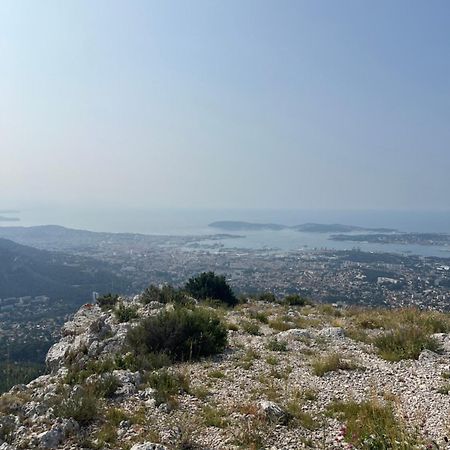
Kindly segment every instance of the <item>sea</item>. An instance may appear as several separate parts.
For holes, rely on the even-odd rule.
[[[287,229],[279,231],[250,231],[230,232],[209,227],[211,222],[227,220],[294,225],[305,223],[342,224],[374,228],[385,227],[407,232],[429,232],[450,233],[450,211],[435,211],[335,210],[216,209],[162,209],[137,209],[42,207],[23,209],[16,213],[0,214],[20,218],[18,222],[0,222],[0,226],[14,226],[59,225],[67,227],[94,231],[135,233],[180,236],[192,235],[235,234],[241,237],[217,239],[214,243],[228,249],[252,249],[272,251],[289,251],[327,249],[347,250],[357,248],[364,251],[409,254],[450,258],[450,247],[416,245],[382,244],[336,241],[330,240],[327,233],[305,233]]]

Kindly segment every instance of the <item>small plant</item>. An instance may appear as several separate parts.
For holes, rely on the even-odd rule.
[[[187,361],[219,353],[224,349],[227,343],[227,331],[224,325],[214,313],[204,308],[198,308],[190,309],[182,307],[178,307],[173,310],[166,311],[145,319],[136,327],[129,330],[127,338],[129,346],[137,356],[152,354],[165,354],[174,361]]]
[[[268,340],[268,342],[266,348],[269,350],[279,352],[284,352],[288,351],[287,346],[287,342],[283,340],[279,340],[275,338]]]
[[[284,298],[282,303],[288,306],[299,306],[301,307],[306,305],[310,303],[309,302],[298,294],[290,294],[292,295],[288,295]]]
[[[266,292],[259,294],[258,299],[258,300],[270,303],[275,303],[277,300],[275,295],[271,292]]]
[[[250,321],[243,320],[242,322],[241,320],[241,326],[243,330],[244,331],[249,334],[254,335],[260,335],[260,328],[258,324]]]
[[[395,417],[392,405],[389,403],[382,404],[377,399],[372,399],[361,403],[357,403],[353,401],[345,402],[334,401],[328,408],[328,413],[345,422],[345,426],[342,431],[343,436],[346,441],[358,448],[366,450],[381,450],[385,449],[396,450],[407,450],[415,448],[419,443],[415,436],[407,432],[405,426],[400,422]]]
[[[223,371],[219,370],[213,370],[209,372],[208,373],[208,377],[213,378],[220,379],[225,378],[225,374]]]
[[[313,373],[318,376],[322,376],[330,372],[341,370],[352,370],[356,369],[356,365],[353,363],[342,359],[340,355],[335,353],[314,359],[312,363]]]
[[[83,426],[87,425],[98,417],[99,407],[99,403],[97,394],[94,385],[84,385],[74,394],[67,396],[67,393],[58,399],[59,401],[55,400],[55,412],[57,416],[64,418],[74,418],[79,424]]]
[[[440,351],[440,346],[437,340],[431,337],[429,333],[418,327],[414,326],[405,326],[393,331],[386,332],[374,339],[373,343],[378,348],[380,357],[389,361],[397,361],[405,359],[417,359],[422,351],[426,349],[436,352]]]
[[[260,311],[253,311],[251,309],[249,314],[251,318],[256,320],[264,324],[268,324],[268,318],[267,313]]]
[[[190,384],[189,378],[184,374],[177,372],[173,373],[164,368],[158,371],[149,374],[147,382],[150,387],[156,390],[155,399],[156,405],[158,405],[172,401],[175,396],[184,392],[188,393]]]
[[[286,405],[286,411],[289,416],[289,425],[293,425],[300,426],[309,430],[314,430],[318,428],[318,424],[309,413],[303,411],[301,402],[294,400],[290,400]]]
[[[120,323],[127,322],[134,319],[138,317],[137,308],[133,306],[126,306],[123,302],[119,304],[119,306],[114,310],[114,314],[117,319]]]
[[[95,391],[95,395],[98,397],[108,398],[112,397],[120,385],[119,381],[115,376],[111,374],[107,374],[99,380],[93,384],[93,390]]]
[[[202,409],[202,414],[204,421],[205,425],[209,427],[209,426],[221,428],[225,428],[228,424],[228,422],[225,418],[227,414],[221,409],[208,405],[207,405]]]
[[[440,394],[446,395],[449,395],[450,391],[450,383],[446,383],[442,385],[437,389],[437,392]]]
[[[270,355],[266,358],[267,365],[268,364],[274,366],[279,364],[279,361],[277,357]]]
[[[286,331],[295,327],[296,326],[288,321],[286,321],[281,318],[277,318],[268,322],[269,326],[273,329],[279,331]]]
[[[235,323],[231,322],[228,322],[227,325],[228,330],[234,331],[238,331],[239,330],[239,326]]]
[[[211,395],[211,392],[204,386],[198,386],[196,387],[191,387],[190,390],[190,394],[197,398],[201,400],[205,400],[207,397]]]
[[[114,295],[110,293],[106,294],[97,298],[97,303],[103,311],[104,310],[109,310],[113,308],[117,303],[119,298],[118,295]]]

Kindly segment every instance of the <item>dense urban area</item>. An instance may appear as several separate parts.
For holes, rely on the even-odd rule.
[[[225,248],[220,241],[229,235],[195,236],[152,236],[133,234],[96,233],[66,229],[59,227],[42,227],[32,232],[15,227],[2,229],[0,236],[22,244],[21,251],[29,246],[47,256],[58,255],[58,264],[64,264],[74,270],[78,265],[81,269],[89,257],[90,271],[102,271],[101,295],[109,291],[125,295],[138,294],[150,284],[181,286],[189,277],[204,271],[212,271],[225,275],[234,290],[242,296],[269,291],[280,297],[292,293],[298,293],[313,300],[341,305],[382,306],[388,307],[411,306],[449,311],[450,295],[450,258],[427,258],[419,256],[364,252],[357,249],[347,251],[325,250],[294,251],[234,249]],[[77,300],[68,302],[61,296],[54,296],[49,292],[25,292],[21,295],[0,298],[0,338],[3,351],[2,360],[37,362],[42,359],[49,345],[57,338],[61,324],[82,304],[92,302],[92,291],[96,289],[95,285],[87,284]],[[77,284],[67,280],[71,290]],[[66,254],[68,262],[63,262]]]

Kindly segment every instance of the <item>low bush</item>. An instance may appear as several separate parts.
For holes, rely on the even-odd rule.
[[[104,310],[109,310],[113,308],[117,303],[119,298],[118,295],[114,295],[110,293],[106,294],[97,298],[97,303],[103,311]]]
[[[216,275],[214,272],[204,272],[197,276],[189,279],[185,286],[185,290],[196,299],[201,300],[211,299],[220,301],[229,306],[235,306],[238,302],[237,298],[223,276]]]
[[[178,307],[173,310],[164,311],[155,316],[144,319],[140,324],[129,331],[127,337],[127,341],[131,350],[137,355],[165,354],[173,361],[186,361],[219,353],[224,350],[227,343],[227,329],[214,312],[198,307],[191,309]]]
[[[79,424],[83,426],[87,425],[97,418],[99,413],[99,403],[98,396],[93,385],[84,385],[74,394],[67,396],[67,393],[63,393],[60,398],[55,399],[55,413],[58,417],[65,418],[74,418]]]
[[[268,340],[267,346],[266,346],[268,350],[280,352],[285,352],[288,350],[287,347],[287,342],[283,340],[279,340],[275,338]]]
[[[258,299],[258,300],[270,303],[275,303],[277,300],[276,296],[271,292],[266,292],[259,294]]]
[[[419,443],[416,437],[407,432],[403,424],[396,419],[391,403],[382,404],[376,400],[369,400],[361,403],[357,403],[353,401],[345,402],[333,402],[328,408],[328,413],[345,422],[345,427],[343,430],[343,438],[349,443],[362,450],[409,450],[415,448]]]
[[[415,326],[405,326],[396,330],[387,332],[375,338],[373,342],[378,349],[380,356],[384,359],[391,361],[397,361],[405,359],[417,359],[422,351],[426,349],[436,352],[440,350],[439,342],[430,336],[429,333],[422,328]]]
[[[138,317],[137,308],[133,306],[128,306],[123,303],[120,303],[118,307],[114,310],[114,314],[117,319],[120,323],[127,322]]]
[[[166,369],[161,369],[161,370],[150,373],[147,380],[149,386],[156,390],[155,397],[156,405],[170,402],[175,396],[184,392],[189,392],[189,384],[190,386],[189,378],[183,374],[178,372],[171,372]]]
[[[283,299],[282,303],[288,306],[304,306],[310,303],[304,298],[297,294],[290,294],[292,295],[288,295]]]
[[[165,285],[160,288],[154,285],[150,285],[141,295],[141,303],[147,304],[153,302],[157,302],[165,304],[171,303],[176,304],[184,304],[191,303],[184,291],[173,287],[170,285]]]
[[[240,323],[243,331],[249,334],[254,335],[260,335],[260,328],[258,324],[250,321],[243,320]]]
[[[352,370],[356,369],[356,365],[349,361],[342,359],[340,355],[336,353],[333,353],[326,356],[314,359],[312,363],[313,373],[318,376],[322,376],[330,372],[341,370]]]

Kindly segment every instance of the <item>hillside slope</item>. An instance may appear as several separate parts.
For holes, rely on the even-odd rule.
[[[342,309],[317,305],[293,306],[251,301],[232,310],[202,308],[219,314],[228,327],[228,345],[223,353],[194,361],[173,363],[167,369],[147,368],[158,359],[148,354],[146,359],[136,359],[138,349],[127,346],[127,334],[146,317],[160,317],[163,311],[173,311],[173,305],[154,302],[144,305],[138,297],[121,301],[110,311],[102,311],[98,306],[86,305],[64,326],[62,339],[50,349],[47,358],[49,373],[0,397],[0,438],[9,442],[0,448],[6,450],[22,448],[167,450],[198,449],[250,449],[295,450],[303,448],[328,449],[448,449],[450,353],[450,319],[448,315],[410,310],[389,311]],[[411,342],[420,343],[411,354],[399,354],[400,342],[391,354],[380,346],[380,337],[389,343],[399,331],[415,330],[416,341],[409,341],[405,351],[409,352]],[[190,306],[187,315],[199,307]]]
[[[9,240],[0,238],[0,298],[26,296],[46,295],[52,298],[62,298],[71,303],[80,305],[91,298],[92,291],[105,292],[111,290],[112,284],[117,291],[126,290],[127,286],[126,280],[122,279],[114,274],[112,268],[101,262],[87,258],[74,257],[61,253],[45,251],[18,244]]]

